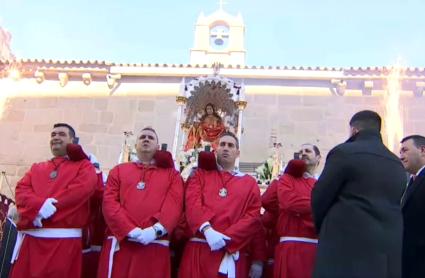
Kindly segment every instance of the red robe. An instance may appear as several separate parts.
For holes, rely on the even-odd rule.
[[[43,228],[82,228],[87,224],[89,216],[89,199],[95,190],[96,180],[95,169],[88,160],[70,161],[62,157],[53,159],[58,166],[58,175],[54,180],[49,177],[50,173],[55,169],[55,165],[50,161],[33,164],[30,170],[18,183],[16,189],[16,201],[19,215],[18,230],[37,229],[33,226],[33,222],[45,200],[50,197],[58,201],[55,205],[58,211],[51,217],[42,221]],[[72,278],[81,276],[82,238],[42,238],[26,235],[21,246],[18,258],[14,264],[10,277],[51,277]]]
[[[279,179],[275,179],[268,187],[262,196],[262,206],[264,207],[265,211],[262,217],[262,222],[266,231],[267,260],[267,262],[265,265],[263,273],[263,277],[268,278],[273,277],[274,263],[274,258],[275,248],[279,241],[279,237],[276,232],[277,215],[279,214],[279,202],[278,198],[277,189],[279,183]]]
[[[274,179],[271,183],[261,197],[262,199],[262,205],[267,212],[277,215],[279,211],[279,203],[277,193],[277,188],[279,183],[279,179]]]
[[[110,171],[104,195],[103,206],[104,217],[108,226],[108,235],[116,238],[119,243],[119,250],[113,253],[112,277],[138,277],[161,278],[170,276],[170,252],[168,247],[155,243],[145,245],[127,240],[127,234],[136,227],[147,228],[159,221],[169,233],[160,240],[167,240],[179,221],[183,204],[183,182],[178,172],[173,168],[159,168],[153,165],[148,166],[138,163],[124,163],[115,167]],[[110,257],[111,239],[107,239],[103,246],[100,259],[98,277],[108,277],[109,261]],[[137,185],[143,179],[146,185],[144,189],[138,189]]]
[[[91,212],[88,226],[84,229],[83,236],[83,255],[82,278],[89,278],[96,277],[98,266],[100,254],[101,247],[105,238],[106,226],[102,211],[102,205],[104,189],[103,173],[97,173],[97,183],[95,192],[90,200],[90,208]]]
[[[279,237],[277,236],[276,229],[277,216],[273,214],[266,210],[262,216],[262,223],[264,227],[265,231],[266,244],[267,252],[267,257],[263,272],[263,278],[273,278],[274,262],[275,248],[279,241]]]
[[[282,242],[276,247],[275,259],[274,278],[290,278],[294,277],[301,278],[311,278],[313,270],[315,259],[317,243],[304,242],[296,241],[302,238],[317,240],[317,235],[313,223],[311,205],[311,192],[316,181],[314,178],[295,178],[285,173],[279,180],[277,191],[279,203],[279,215],[277,225],[277,233],[279,237],[287,237],[296,238],[296,240]]]
[[[265,269],[267,259],[267,255],[266,236],[265,229],[262,224],[260,219],[256,227],[256,232],[250,243],[247,247],[242,249],[241,255],[247,256],[249,259],[249,263],[246,270],[246,275],[240,275],[240,277],[248,277],[251,265],[255,262],[259,262],[263,263],[263,274]]]
[[[224,277],[218,274],[220,264],[226,252],[231,254],[241,250],[249,245],[257,230],[261,204],[260,196],[260,192],[257,184],[253,178],[247,175],[233,175],[227,172],[221,172],[221,178],[218,171],[209,171],[198,169],[194,175],[188,181],[186,192],[186,205],[185,209],[186,217],[192,237],[204,239],[204,236],[199,231],[200,226],[208,220],[215,230],[223,233],[231,238],[224,250],[220,250],[211,252],[210,248],[207,243],[190,241],[186,245],[179,271],[179,277],[184,278],[201,278]],[[240,255],[236,263],[236,277],[243,277],[240,273],[245,273],[249,266],[249,257]],[[227,190],[227,197],[220,197],[219,192],[223,185],[223,181]]]

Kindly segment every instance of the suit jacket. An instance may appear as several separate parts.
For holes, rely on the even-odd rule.
[[[401,277],[402,221],[400,202],[406,183],[405,171],[399,159],[383,145],[380,133],[372,130],[363,130],[345,142],[332,149],[328,155],[324,169],[312,193],[312,206],[315,225],[319,233],[319,241],[314,276],[316,278],[362,278]]]
[[[402,203],[402,209],[404,221],[403,246],[403,258],[402,262],[403,278],[411,278],[416,277],[421,278],[425,277],[425,169],[423,169],[410,186],[412,186],[412,191],[404,196]]]

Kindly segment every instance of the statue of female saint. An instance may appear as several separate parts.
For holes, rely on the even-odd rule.
[[[215,149],[219,137],[225,130],[224,124],[221,118],[215,110],[214,105],[210,103],[205,106],[204,110],[204,114],[201,118],[199,122],[195,122],[189,130],[187,142],[185,146],[185,151],[193,148],[197,148],[201,146],[203,142],[209,142]]]

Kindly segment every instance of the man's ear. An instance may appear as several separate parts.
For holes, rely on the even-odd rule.
[[[424,145],[420,147],[420,151],[424,156],[425,154],[425,145]]]
[[[350,136],[352,136],[356,135],[359,131],[359,129],[355,127],[351,126],[350,127]]]

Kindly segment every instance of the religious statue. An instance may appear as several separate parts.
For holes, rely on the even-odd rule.
[[[199,122],[195,122],[189,129],[187,142],[185,146],[185,151],[192,149],[198,148],[202,146],[202,142],[210,142],[212,146],[215,150],[219,136],[225,131],[225,127],[222,119],[218,113],[217,113],[213,104],[210,103],[205,106],[204,111],[204,115],[200,118]]]
[[[281,147],[282,149],[282,144],[280,143],[274,143],[273,147],[274,147],[273,155],[272,156],[273,160],[272,173],[272,179],[278,178],[278,177],[281,172],[283,167],[282,154]]]

